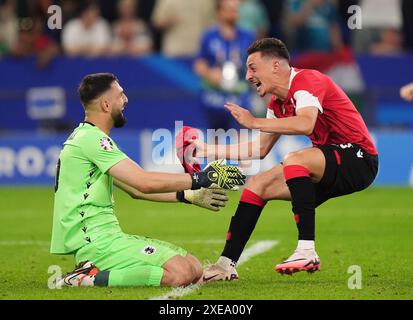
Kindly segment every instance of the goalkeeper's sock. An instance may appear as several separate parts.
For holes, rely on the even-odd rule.
[[[232,217],[227,235],[225,247],[221,255],[230,259],[235,262],[237,262],[249,239],[253,231],[263,209],[266,203],[260,196],[248,189],[244,189],[235,215]]]
[[[300,240],[304,240],[315,241],[315,189],[310,177],[310,173],[308,169],[299,165],[291,165],[284,168],[284,175],[291,194],[292,202],[292,208],[299,233],[298,238]]]
[[[164,270],[160,267],[146,265],[122,269],[103,272],[98,273],[95,279],[95,286],[123,287],[140,286],[160,286]]]
[[[98,287],[107,287],[109,279],[110,271],[101,271],[95,275],[94,285]]]

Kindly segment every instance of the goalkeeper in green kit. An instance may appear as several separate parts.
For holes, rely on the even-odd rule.
[[[202,268],[198,259],[183,249],[169,243],[144,237],[128,235],[122,232],[114,212],[113,183],[129,194],[134,198],[162,202],[186,202],[217,211],[219,206],[225,206],[227,199],[224,189],[232,189],[245,183],[245,177],[236,167],[223,165],[214,161],[201,172],[190,174],[180,174],[147,172],[121,151],[109,136],[111,128],[121,128],[126,122],[123,112],[128,100],[118,80],[113,74],[103,73],[85,76],[79,87],[79,95],[85,111],[85,121],[78,126],[64,144],[58,163],[56,175],[53,225],[51,247],[51,253],[56,254],[74,255],[77,265],[76,269],[62,278],[57,284],[71,286],[182,286],[197,282],[202,275]]]

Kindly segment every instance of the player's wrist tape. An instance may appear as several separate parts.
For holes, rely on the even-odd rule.
[[[191,190],[195,190],[199,189],[203,187],[208,188],[212,183],[208,178],[206,173],[204,172],[197,172],[190,174],[190,175],[192,179],[192,185]]]
[[[188,204],[192,204],[191,202],[185,199],[185,192],[183,191],[179,191],[177,192],[176,193],[176,197],[178,201],[184,203]]]

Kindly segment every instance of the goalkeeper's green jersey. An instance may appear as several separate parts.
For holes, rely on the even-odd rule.
[[[80,248],[93,241],[92,236],[105,229],[105,233],[120,232],[119,224],[114,212],[113,187],[113,178],[107,173],[110,168],[127,157],[117,146],[113,140],[97,127],[92,124],[86,122],[80,124],[65,142],[59,158],[56,175],[53,225],[51,247],[51,253],[58,254],[70,254],[75,252]]]

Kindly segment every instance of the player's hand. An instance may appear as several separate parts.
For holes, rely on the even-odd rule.
[[[231,190],[237,190],[239,185],[245,185],[246,176],[242,173],[238,167],[234,166],[228,166],[224,164],[226,160],[219,160],[209,163],[208,166],[201,172],[191,173],[192,181],[192,190],[196,190],[202,188],[202,187],[207,188],[211,187],[212,185],[216,185],[221,188]]]
[[[204,158],[208,157],[209,153],[208,154],[208,149],[213,147],[208,145],[204,142],[198,139],[192,139],[188,141],[193,145],[194,151],[195,149],[194,156],[197,158]]]
[[[198,190],[184,190],[184,196],[185,200],[197,206],[213,211],[217,212],[222,208],[220,207],[225,207],[228,200],[227,191],[223,189],[214,187],[216,188],[210,187],[212,188],[202,188]]]
[[[231,114],[236,120],[239,124],[249,129],[254,129],[255,117],[247,110],[233,103],[225,103],[225,108],[230,111]]]
[[[413,83],[410,83],[410,84],[403,86],[400,90],[400,96],[405,100],[409,102],[413,101]]]

